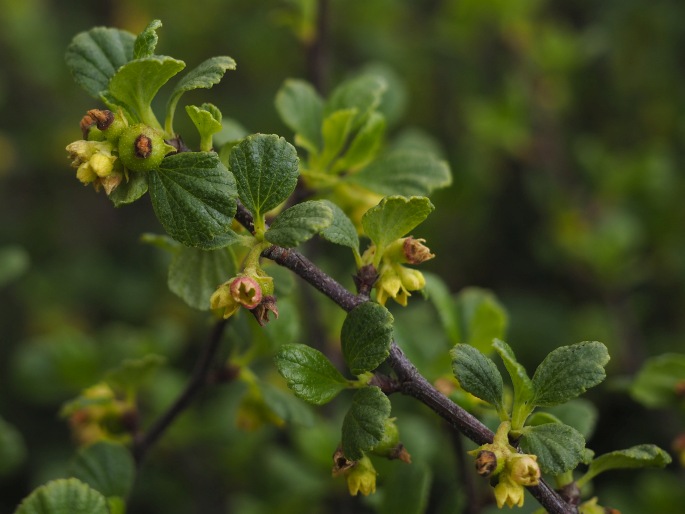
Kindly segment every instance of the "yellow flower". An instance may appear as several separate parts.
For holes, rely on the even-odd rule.
[[[370,460],[366,455],[345,472],[349,492],[353,497],[360,493],[365,496],[376,492],[376,479],[377,473]]]
[[[508,474],[501,473],[499,483],[494,487],[494,492],[498,508],[502,508],[505,504],[509,507],[517,506],[522,508],[524,501],[524,487],[510,479]]]
[[[72,161],[71,166],[78,169],[75,177],[85,185],[93,183],[97,189],[100,185],[104,185],[108,194],[120,183],[122,177],[118,177],[116,184],[112,187],[113,183],[109,180],[106,185],[102,182],[114,172],[115,166],[116,156],[112,155],[113,145],[107,141],[92,141],[80,140],[69,144],[66,148]]]
[[[510,476],[513,481],[523,486],[535,486],[539,484],[541,471],[537,463],[537,455],[521,454],[516,453],[510,456],[507,465],[510,469]]]

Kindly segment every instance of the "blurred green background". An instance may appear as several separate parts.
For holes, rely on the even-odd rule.
[[[474,284],[494,291],[509,313],[508,340],[530,372],[553,347],[585,340],[603,341],[612,353],[608,380],[588,396],[598,405],[599,421],[589,445],[597,454],[649,441],[667,449],[684,426],[683,409],[648,410],[630,398],[625,387],[650,355],[685,351],[685,147],[685,3],[677,0],[566,0],[329,0],[323,59],[314,71],[308,53],[316,3],[308,0],[98,1],[0,0],[0,391],[0,416],[8,426],[2,435],[14,450],[0,459],[0,512],[10,512],[33,487],[61,474],[73,451],[67,424],[58,417],[59,406],[124,358],[154,352],[165,355],[174,365],[159,375],[148,408],[160,410],[179,388],[209,325],[205,315],[193,312],[166,289],[166,257],[139,242],[141,232],[162,232],[146,200],[116,211],[106,199],[76,181],[63,147],[80,136],[79,121],[87,109],[99,106],[72,82],[62,56],[73,35],[96,25],[116,26],[137,33],[154,17],[163,21],[158,52],[185,60],[190,69],[212,55],[231,55],[239,66],[211,91],[190,92],[186,101],[211,101],[251,131],[292,136],[274,111],[273,97],[286,77],[313,79],[325,90],[370,64],[391,70],[395,78],[390,135],[418,130],[451,164],[455,183],[432,197],[437,209],[420,230],[437,257],[425,267],[443,277],[453,292]],[[336,419],[317,431],[241,433],[234,429],[235,396],[228,389],[203,400],[197,410],[185,416],[141,476],[131,504],[130,513],[247,512],[365,512],[375,500],[348,499],[342,482],[329,479],[330,464],[312,449],[320,444],[329,457],[338,438]],[[678,513],[685,503],[685,476],[675,463],[668,470],[617,474],[596,481],[600,502],[628,513]],[[455,512],[460,500],[454,464],[439,453],[449,439],[431,414],[414,408],[399,425],[432,465],[434,477],[428,512]],[[420,305],[405,316],[409,340],[439,339],[427,310]],[[180,113],[178,131],[191,127]],[[401,411],[406,400],[392,399]]]

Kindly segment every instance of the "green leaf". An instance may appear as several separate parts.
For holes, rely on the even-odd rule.
[[[432,480],[432,472],[430,467],[423,463],[414,463],[408,466],[397,466],[387,478],[384,483],[384,494],[379,510],[379,514],[422,514],[426,512]]]
[[[294,205],[281,213],[273,220],[265,235],[265,239],[274,244],[284,247],[294,247],[306,241],[329,226],[333,218],[333,213],[329,206],[323,201],[308,201]]]
[[[205,247],[216,238],[230,232],[230,228],[237,208],[235,179],[221,163],[216,153],[204,152],[184,152],[165,157],[159,169],[149,172],[149,183],[151,199],[155,213],[169,235],[187,246]]]
[[[356,228],[352,222],[342,209],[332,202],[328,200],[322,200],[331,210],[333,217],[330,225],[321,232],[321,236],[328,241],[332,243],[351,248],[356,255],[359,255],[359,239]]]
[[[261,391],[264,402],[276,415],[288,423],[295,424],[306,427],[314,425],[314,416],[309,406],[288,392],[277,388],[269,383],[261,382],[259,386]]]
[[[212,136],[222,130],[221,117],[221,113],[216,107],[211,104],[204,104],[200,107],[192,105],[185,106],[185,109],[199,133],[201,138],[200,147],[202,151],[210,151],[212,148]]]
[[[128,32],[111,28],[98,27],[85,32],[81,32],[74,37],[67,49],[65,57],[66,63],[76,83],[86,90],[93,98],[99,98],[101,93],[107,90],[110,80],[114,76],[118,69],[133,58],[133,52],[135,36]]]
[[[503,411],[503,380],[494,362],[472,346],[465,344],[458,344],[451,351],[453,372],[464,390],[493,405],[499,413]]]
[[[424,196],[428,196],[432,191],[449,186],[452,182],[451,172],[447,163],[438,159],[432,154],[422,151],[405,149],[391,151],[382,155],[360,171],[346,176],[347,181],[383,195]]]
[[[72,476],[85,483],[106,497],[119,497],[126,498],[130,493],[135,477],[135,464],[130,452],[127,448],[120,444],[102,441],[81,449],[72,464],[71,469]]]
[[[626,449],[604,454],[596,458],[591,462],[587,471],[577,482],[580,488],[599,474],[610,470],[617,469],[656,468],[662,468],[671,463],[671,458],[668,453],[655,445],[649,444],[642,444]]]
[[[354,172],[370,163],[376,156],[382,144],[386,126],[385,118],[379,113],[374,112],[369,117],[365,124],[354,137],[343,157],[336,162],[333,168],[333,173],[344,171]]]
[[[162,27],[162,22],[157,19],[151,21],[144,31],[137,36],[134,43],[133,58],[135,59],[149,57],[153,55],[158,41],[156,30]]]
[[[231,57],[225,56],[216,56],[206,60],[185,75],[178,83],[174,89],[169,99],[166,110],[166,116],[165,129],[167,133],[173,134],[173,119],[177,104],[181,96],[188,91],[200,88],[208,89],[219,83],[227,70],[236,70],[236,63]]]
[[[27,455],[25,442],[19,430],[0,417],[0,478],[8,476],[14,472],[25,460]]]
[[[226,249],[210,251],[194,248],[182,247],[174,256],[170,264],[168,276],[168,285],[170,290],[186,302],[189,306],[201,310],[209,310],[209,299],[219,285],[235,275],[236,270],[232,253]]]
[[[303,400],[316,405],[322,405],[329,402],[341,391],[347,387],[348,382],[326,357],[316,349],[300,344],[287,344],[282,346],[276,355],[275,360],[278,371],[286,380],[289,388],[293,391],[295,395]]]
[[[499,340],[495,340],[493,347],[500,356],[510,376],[514,391],[514,400],[512,426],[516,429],[521,428],[526,418],[535,406],[531,402],[534,392],[533,385],[524,367],[517,361],[513,351],[509,345],[503,341]]]
[[[314,88],[308,83],[302,80],[288,79],[279,90],[275,99],[276,108],[282,120],[296,134],[295,143],[312,153],[318,153],[322,146],[322,140],[321,129],[323,121],[323,101]]]
[[[540,406],[552,406],[567,402],[603,381],[606,375],[604,367],[609,360],[609,355],[605,346],[598,342],[584,342],[558,348],[550,353],[537,368],[532,380],[534,391],[533,403]]]
[[[422,197],[413,197],[407,198],[400,196],[390,196],[382,199],[378,205],[368,210],[362,217],[362,225],[367,236],[376,244],[377,250],[376,258],[379,263],[385,249],[390,243],[407,234],[426,219],[435,208],[428,198]]]
[[[238,193],[243,204],[257,218],[276,207],[290,196],[296,187],[299,171],[298,157],[295,148],[284,139],[275,135],[256,134],[247,137],[232,149],[229,158],[230,168],[235,176],[237,183]]]
[[[587,440],[593,433],[599,413],[596,406],[588,400],[578,398],[557,406],[548,408],[548,412],[557,418],[563,423],[573,427],[581,433]]]
[[[148,177],[146,173],[141,173],[130,171],[128,180],[124,179],[117,188],[113,190],[109,197],[115,207],[119,207],[123,205],[127,205],[132,203],[142,197],[148,190]]]
[[[385,307],[369,301],[361,304],[348,313],[342,327],[341,338],[343,356],[349,368],[355,376],[375,369],[388,357],[393,335],[393,317]]]
[[[344,418],[342,428],[342,448],[345,455],[349,460],[360,460],[363,456],[363,452],[371,451],[381,440],[385,430],[385,423],[391,412],[391,405],[389,399],[378,387],[370,386],[358,390],[353,397],[351,406]]]
[[[630,393],[635,400],[650,408],[663,408],[682,404],[682,396],[677,395],[677,385],[685,382],[685,354],[668,353],[647,359],[630,388]]]
[[[459,304],[462,316],[462,323],[465,333],[464,341],[485,353],[489,353],[494,339],[499,339],[505,336],[507,324],[507,313],[491,292],[478,288],[466,288],[459,294]]]
[[[351,130],[353,121],[357,111],[354,109],[348,109],[333,112],[324,119],[322,128],[323,144],[323,151],[315,158],[311,158],[311,167],[317,170],[323,171],[327,169],[332,162],[339,156],[346,143]]]
[[[585,441],[582,435],[575,429],[567,425],[556,423],[549,423],[533,426],[527,426],[522,429],[522,435],[519,441],[520,448],[526,453],[538,455],[538,464],[543,472],[557,475],[573,469],[582,461],[585,445]]]
[[[457,306],[446,284],[438,275],[424,271],[423,274],[426,281],[424,291],[428,299],[434,305],[443,326],[453,345],[462,342],[461,333],[460,322],[457,310]]]
[[[27,251],[22,247],[14,245],[8,245],[0,248],[0,287],[18,278],[28,270],[30,263],[30,257]]]
[[[115,391],[127,394],[135,394],[146,380],[166,362],[165,358],[159,355],[149,354],[141,358],[124,360],[118,367],[107,372],[104,379],[106,383],[112,387]]]
[[[373,111],[377,109],[380,104],[383,94],[387,87],[385,80],[380,76],[373,74],[366,74],[346,81],[339,85],[331,94],[324,108],[324,118],[337,111],[355,109],[356,114],[351,127],[352,130],[356,130],[364,124]]]
[[[156,128],[161,128],[151,109],[151,103],[156,94],[165,83],[185,67],[185,62],[166,56],[151,56],[130,61],[118,70],[109,83],[109,93],[117,100],[124,103],[138,120]]]
[[[26,498],[22,502],[13,514],[109,514],[104,495],[73,477],[69,479],[61,479],[52,481],[36,489]]]

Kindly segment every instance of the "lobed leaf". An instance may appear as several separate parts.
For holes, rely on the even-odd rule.
[[[345,180],[380,194],[384,195],[427,196],[435,190],[449,186],[452,182],[451,172],[448,164],[428,152],[411,149],[401,149],[388,152],[373,161],[358,172],[348,175]]]
[[[169,235],[186,246],[199,247],[210,247],[219,243],[230,243],[234,237],[230,228],[237,208],[235,179],[221,163],[217,155],[211,152],[186,152],[167,156],[162,162],[160,168],[149,172],[149,183],[151,199],[155,213]]]
[[[127,498],[132,488],[135,476],[135,464],[130,452],[127,448],[120,444],[106,441],[101,441],[92,445],[82,448],[78,453],[71,466],[71,472],[72,476],[96,490],[106,497],[116,497]]]
[[[373,449],[382,439],[385,429],[385,423],[391,412],[391,404],[386,395],[378,387],[370,386],[358,390],[353,397],[351,405],[343,421],[342,430],[342,449],[347,459],[358,460],[362,458],[364,453]]]
[[[162,22],[157,19],[151,21],[143,32],[140,33],[136,38],[134,43],[133,58],[135,59],[153,56],[158,40],[156,30],[162,27]]]
[[[183,94],[188,91],[201,88],[208,89],[219,83],[227,70],[236,70],[236,63],[231,57],[225,56],[216,56],[206,60],[185,75],[177,84],[171,94],[166,109],[167,117],[165,129],[169,132],[173,132],[173,118],[178,101]]]
[[[557,475],[573,469],[583,460],[585,445],[585,441],[582,435],[575,429],[567,425],[559,423],[547,423],[534,426],[527,426],[522,429],[522,435],[519,441],[520,448],[526,453],[537,455],[540,468],[543,472]]]
[[[407,234],[427,218],[427,217],[435,208],[428,198],[415,196],[408,198],[400,196],[390,196],[382,199],[378,205],[368,210],[362,217],[362,225],[366,234],[376,245],[378,260],[388,244]]]
[[[102,494],[75,478],[54,480],[36,489],[26,498],[22,502],[13,514],[110,514],[105,498]]]
[[[333,213],[329,206],[323,201],[307,201],[295,205],[280,213],[273,221],[265,234],[265,239],[274,244],[289,248],[297,246],[306,241],[329,226],[333,218]]]
[[[321,129],[323,121],[323,101],[312,85],[302,80],[287,79],[276,94],[275,104],[282,121],[296,133],[296,143],[311,153],[318,153],[322,146],[322,138]]]
[[[503,379],[494,362],[483,354],[477,349],[467,344],[458,344],[450,351],[453,371],[463,389],[477,397],[495,406],[498,412],[502,412],[504,408],[503,399]]]
[[[154,126],[157,119],[151,113],[151,103],[159,89],[172,77],[181,71],[185,66],[185,62],[166,56],[151,56],[130,61],[121,67],[110,80],[108,89],[111,96],[120,102],[123,102],[138,120]]]
[[[201,106],[187,105],[185,109],[199,133],[201,140],[201,151],[211,151],[212,147],[212,136],[222,130],[221,113],[216,107],[211,104],[204,104]]]
[[[65,60],[76,83],[86,90],[93,98],[99,98],[101,93],[107,90],[110,80],[114,76],[118,69],[133,58],[135,36],[129,32],[111,28],[97,27],[88,31],[79,33],[73,38],[66,51]]]
[[[236,178],[238,194],[242,203],[257,218],[280,204],[290,196],[296,187],[299,171],[298,157],[295,148],[284,139],[275,135],[254,134],[245,138],[231,150],[229,157],[230,168]]]
[[[604,454],[596,458],[591,462],[587,471],[578,481],[579,487],[585,484],[601,473],[611,470],[616,469],[655,468],[662,468],[669,464],[672,460],[668,453],[657,446],[652,444],[642,444],[626,449]]]
[[[321,232],[321,236],[328,241],[332,243],[351,248],[356,255],[359,255],[359,237],[356,228],[353,223],[340,207],[328,200],[321,201],[330,208],[332,213],[332,220],[330,225]]]
[[[393,316],[386,308],[376,303],[368,301],[361,304],[349,312],[343,324],[341,335],[342,352],[348,367],[355,376],[375,369],[388,357],[393,335]]]
[[[233,256],[229,250],[223,249],[208,251],[196,248],[182,247],[173,257],[169,267],[168,282],[169,289],[192,307],[201,310],[208,310],[210,306],[209,301],[211,296],[218,286],[234,275],[236,271]]]
[[[605,346],[598,342],[583,342],[577,344],[561,347],[551,352],[536,369],[532,382],[534,393],[533,404],[541,406],[552,406],[567,402],[603,381],[606,375],[604,367],[609,360],[609,355]]]
[[[295,395],[303,400],[316,405],[322,405],[329,402],[341,391],[347,387],[348,382],[326,357],[316,349],[300,344],[284,344],[275,356],[276,365],[280,374],[285,378],[289,388],[293,391]]]

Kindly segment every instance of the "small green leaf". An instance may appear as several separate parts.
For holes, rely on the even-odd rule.
[[[472,346],[465,344],[458,344],[451,351],[453,372],[464,390],[493,405],[499,413],[503,412],[503,380],[494,362]]]
[[[128,180],[124,179],[117,188],[113,190],[109,197],[115,207],[119,207],[123,205],[129,205],[146,194],[148,190],[148,177],[146,173],[141,173],[129,171],[128,176],[129,174]]]
[[[314,425],[314,416],[309,406],[288,392],[277,388],[271,384],[262,381],[259,385],[264,403],[280,418],[289,423],[307,427]]]
[[[432,154],[422,151],[403,149],[388,152],[376,159],[363,169],[346,177],[347,181],[383,195],[427,196],[434,190],[451,185],[452,181],[450,169],[447,163],[438,159]]]
[[[157,128],[161,128],[151,109],[151,103],[159,89],[172,77],[181,71],[185,66],[185,62],[166,56],[151,56],[130,61],[120,68],[112,78],[109,84],[109,92],[114,98],[128,106],[137,120]]]
[[[238,193],[243,204],[257,218],[274,208],[287,199],[295,189],[299,173],[298,157],[295,148],[284,139],[275,135],[256,134],[247,137],[232,149],[229,158],[230,168],[236,178]]]
[[[67,49],[65,57],[66,63],[71,72],[75,82],[85,89],[93,98],[99,98],[101,93],[107,90],[110,79],[114,76],[118,69],[133,58],[133,52],[135,36],[128,32],[111,28],[98,27],[85,32],[81,32],[74,37]]]
[[[135,59],[149,57],[153,55],[158,41],[156,30],[162,27],[162,22],[157,19],[151,21],[144,31],[139,34],[135,40],[134,44],[133,57]]]
[[[400,196],[390,196],[382,199],[378,205],[368,210],[362,217],[362,225],[367,236],[376,244],[378,262],[387,245],[407,234],[426,219],[435,208],[428,198],[422,197],[413,197],[407,198]]]
[[[227,70],[236,70],[236,63],[231,57],[225,56],[216,56],[206,60],[189,72],[178,82],[171,95],[167,104],[166,115],[165,129],[167,133],[173,134],[173,119],[177,104],[181,96],[188,91],[200,88],[208,89],[219,83]]]
[[[522,427],[526,417],[531,413],[534,406],[531,402],[534,392],[533,385],[524,367],[517,361],[513,351],[509,345],[503,341],[499,340],[495,340],[493,347],[500,356],[510,376],[514,391],[514,404],[512,412],[512,424],[513,428],[518,429]]]
[[[343,355],[349,368],[355,376],[375,369],[388,357],[393,335],[393,317],[385,307],[373,302],[364,302],[348,313],[342,327],[341,338]]]
[[[364,167],[374,159],[378,152],[382,144],[386,126],[385,118],[379,113],[374,112],[369,117],[365,124],[354,137],[343,157],[336,162],[333,168],[334,173],[345,171],[353,172]]]
[[[577,482],[580,488],[599,474],[610,470],[617,469],[654,468],[662,468],[671,463],[671,458],[668,453],[655,445],[649,444],[643,444],[626,449],[604,454],[596,458],[591,462],[587,471]]]
[[[75,478],[54,480],[36,489],[19,505],[14,514],[109,514],[105,498],[102,494]]]
[[[507,322],[507,313],[491,292],[478,288],[466,288],[459,294],[459,304],[462,316],[462,325],[465,331],[464,341],[485,353],[489,352],[495,339],[503,338],[506,332]]]
[[[321,236],[328,241],[332,243],[351,248],[356,255],[359,255],[359,237],[356,229],[354,225],[347,215],[335,204],[327,199],[322,201],[331,209],[333,217],[331,224],[321,232]]]
[[[662,408],[676,406],[682,403],[682,396],[677,395],[677,385],[685,382],[685,354],[668,353],[647,359],[630,388],[630,392],[635,400],[650,408]]]
[[[543,472],[557,475],[573,469],[582,461],[585,445],[585,440],[579,432],[570,426],[558,423],[549,423],[533,426],[527,426],[522,429],[522,435],[519,441],[520,448],[526,453],[538,455],[538,464]]]
[[[295,395],[303,400],[316,405],[322,405],[329,402],[341,391],[347,387],[348,382],[326,357],[316,349],[300,344],[286,344],[281,347],[275,358],[276,365],[279,372],[286,380],[289,388],[293,391]]]
[[[332,211],[324,201],[307,201],[295,205],[280,213],[273,221],[265,234],[265,239],[274,244],[284,247],[294,247],[308,240],[331,224],[333,217]]]
[[[567,402],[603,381],[606,375],[604,367],[609,360],[609,355],[605,346],[598,342],[584,342],[558,348],[550,353],[537,368],[532,380],[534,391],[533,404],[541,406],[552,406]]]
[[[216,107],[211,104],[204,104],[200,107],[192,105],[185,106],[185,109],[199,133],[201,141],[200,146],[201,151],[211,151],[212,147],[212,136],[222,130],[221,117],[221,113]]]
[[[346,81],[339,85],[331,94],[324,108],[324,117],[338,111],[352,109],[356,109],[356,115],[353,121],[351,129],[356,130],[364,124],[373,111],[377,109],[380,104],[383,94],[387,87],[385,80],[381,77],[375,74],[365,74]]]
[[[323,171],[327,169],[334,160],[339,156],[345,145],[352,126],[352,122],[356,113],[356,109],[350,109],[333,112],[324,119],[322,127],[323,145],[323,149],[320,154],[311,158],[311,167],[317,170]]]
[[[385,423],[391,412],[391,405],[389,399],[378,387],[370,386],[358,390],[353,397],[352,403],[343,421],[342,430],[342,448],[346,457],[351,460],[360,460],[363,456],[363,452],[371,451],[381,440],[385,430]]]
[[[588,440],[593,433],[599,414],[596,406],[588,400],[577,398],[563,404],[548,408],[547,411],[558,419],[563,423],[573,427],[577,430]]]
[[[81,449],[78,453],[71,467],[72,476],[85,483],[106,497],[119,497],[126,498],[130,493],[135,477],[135,464],[130,452],[127,448],[120,444],[102,441]]]
[[[127,394],[135,394],[146,380],[165,363],[165,358],[159,355],[152,354],[148,354],[141,358],[124,360],[118,367],[107,372],[104,379],[106,383],[112,387],[115,391]]]
[[[321,128],[323,121],[323,101],[314,88],[308,83],[302,80],[288,79],[278,91],[275,101],[276,108],[282,120],[296,135],[295,143],[312,153],[318,153],[322,146]]]
[[[159,169],[149,172],[151,199],[155,213],[169,235],[187,246],[205,247],[217,237],[230,233],[230,229],[237,207],[235,178],[228,172],[215,153],[207,152],[184,152],[165,157]]]
[[[170,290],[186,302],[189,306],[201,310],[209,310],[209,299],[218,286],[234,275],[236,271],[233,256],[230,250],[222,249],[210,251],[194,248],[182,247],[174,256],[170,264],[168,276],[168,285]]]

